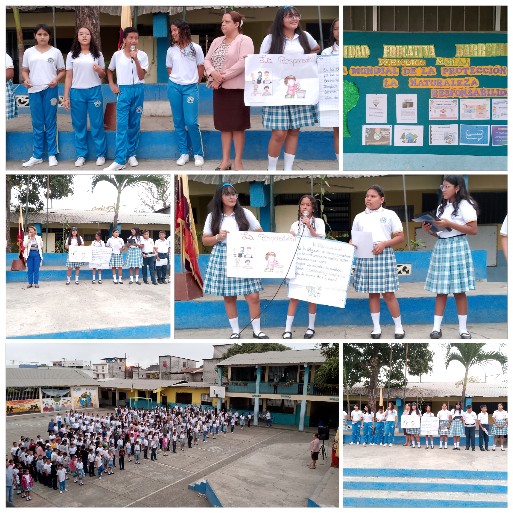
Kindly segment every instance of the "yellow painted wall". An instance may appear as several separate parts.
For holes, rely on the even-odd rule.
[[[161,395],[166,395],[168,403],[176,403],[176,397],[178,393],[192,393],[192,404],[201,404],[201,394],[210,394],[210,387],[199,388],[177,387],[171,387],[167,388],[164,388],[159,391],[159,402]]]

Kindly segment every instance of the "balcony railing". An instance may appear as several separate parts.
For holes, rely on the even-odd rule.
[[[308,383],[307,395],[323,396],[327,396],[338,397],[339,395],[339,385],[326,385],[322,387],[319,387],[312,383]],[[298,387],[299,389],[298,393],[303,394],[304,387],[304,383],[300,383]]]
[[[274,383],[261,382],[259,388],[259,394],[266,394],[289,395],[303,395],[304,383],[284,383],[280,382],[276,384]],[[326,396],[339,397],[339,389],[338,385],[327,385],[322,387],[318,387],[313,383],[308,384],[307,395]],[[251,393],[256,394],[256,382],[249,382],[233,381],[228,383],[227,388],[227,392]]]

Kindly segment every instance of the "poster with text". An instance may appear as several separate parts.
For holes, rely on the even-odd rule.
[[[490,125],[460,125],[460,145],[479,146],[489,146],[489,139]]]
[[[490,99],[469,99],[465,98],[460,100],[460,120],[486,120],[490,119]]]
[[[506,121],[508,118],[508,98],[492,98],[491,103],[492,101],[492,120],[497,121]]]
[[[429,99],[429,120],[458,120],[458,99]]]
[[[91,259],[89,262],[89,269],[108,269],[112,252],[112,248],[108,247],[101,247],[91,246]]]
[[[439,418],[435,416],[423,416],[421,420],[421,426],[420,424],[421,432],[422,437],[426,435],[429,436],[438,436],[439,422]]]
[[[340,96],[339,92],[340,78],[340,55],[327,55],[325,56],[318,56],[317,61],[319,81],[319,126],[324,127],[338,127],[340,124]]]
[[[396,119],[397,123],[417,123],[417,94],[396,94]]]
[[[246,106],[272,106],[295,105],[316,105],[319,100],[319,83],[317,58],[315,54],[256,54],[247,56],[245,60],[245,85],[244,98]]]
[[[492,146],[506,146],[508,142],[507,140],[508,136],[508,125],[491,125],[492,137]]]
[[[369,146],[391,146],[392,142],[392,125],[363,125],[362,130],[362,145]]]
[[[366,94],[366,123],[369,124],[387,123],[387,102],[388,94]]]
[[[413,428],[420,428],[420,416],[412,414],[413,415],[403,414],[401,417],[401,427],[402,429]]]
[[[411,147],[419,146],[423,146],[423,125],[394,125],[394,146]]]
[[[295,273],[294,253],[297,245],[296,237],[289,233],[277,233],[241,231],[229,233],[227,239],[227,276],[232,277],[255,278],[278,278],[293,277]]]
[[[447,124],[445,125],[429,125],[429,145],[458,145],[458,124]]]
[[[83,262],[88,263],[91,259],[91,254],[92,246],[87,246],[82,245],[80,246],[70,246],[68,252],[69,262],[76,262],[80,263]]]

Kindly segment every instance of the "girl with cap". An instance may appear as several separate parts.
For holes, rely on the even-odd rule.
[[[227,276],[226,263],[226,239],[229,232],[246,231],[262,231],[260,224],[251,211],[242,207],[238,200],[238,195],[234,187],[227,182],[218,187],[209,205],[210,212],[207,217],[203,232],[202,241],[205,246],[214,246],[207,268],[204,286],[204,294],[223,296],[225,308],[232,331],[230,339],[240,339],[240,332],[237,307],[237,295],[244,295],[248,304],[253,330],[253,338],[262,339],[269,339],[260,329],[260,309],[259,292],[263,290],[261,279],[249,278],[233,278]]]
[[[69,253],[66,264],[67,270],[67,278],[66,285],[70,284],[72,269],[75,269],[75,284],[78,285],[79,283],[79,279],[80,267],[87,264],[84,262],[70,262]],[[84,245],[83,238],[79,235],[77,227],[72,227],[65,244],[65,249],[68,249],[73,246],[79,246]]]

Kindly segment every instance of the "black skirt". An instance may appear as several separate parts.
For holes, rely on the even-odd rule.
[[[221,88],[213,90],[213,104],[214,126],[216,130],[223,131],[240,131],[250,129],[250,108],[244,105],[244,89],[225,89]]]

